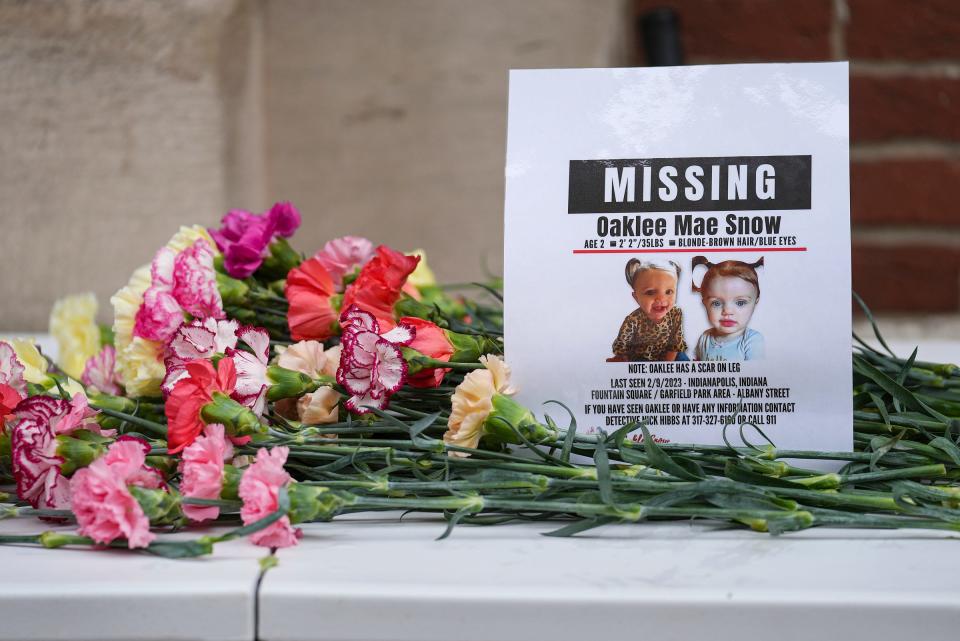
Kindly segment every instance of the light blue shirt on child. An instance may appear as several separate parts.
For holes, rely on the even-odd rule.
[[[765,352],[764,340],[762,334],[748,327],[745,332],[738,338],[724,342],[718,341],[712,334],[712,330],[707,330],[700,336],[695,349],[696,360],[709,361],[736,361],[755,360],[764,358]]]

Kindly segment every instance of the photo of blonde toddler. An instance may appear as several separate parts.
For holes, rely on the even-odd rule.
[[[661,361],[690,360],[685,351],[687,347],[683,333],[683,313],[676,305],[676,297],[680,274],[680,265],[673,261],[663,260],[641,260],[634,258],[628,261],[625,268],[625,277],[632,290],[632,296],[638,307],[624,319],[617,336],[612,345],[614,356],[608,361]]]

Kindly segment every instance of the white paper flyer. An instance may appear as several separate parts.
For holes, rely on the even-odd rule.
[[[781,449],[851,450],[852,444],[850,224],[849,211],[848,72],[846,63],[699,66],[631,69],[531,70],[511,71],[505,209],[505,342],[521,402],[540,411],[545,400],[560,400],[573,411],[580,430],[611,432],[633,421],[645,422],[654,438],[662,442],[722,444],[725,424],[730,441],[738,443],[741,424],[756,426]],[[747,428],[753,443],[764,439]]]

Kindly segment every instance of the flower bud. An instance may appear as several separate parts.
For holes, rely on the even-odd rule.
[[[10,434],[0,429],[0,475],[9,477],[13,477],[11,463],[12,465],[11,439]]]
[[[223,471],[221,491],[220,498],[226,500],[239,500],[239,495],[238,490],[240,481],[242,477],[242,471],[233,465],[225,463]]]
[[[212,402],[205,404],[201,410],[201,418],[206,424],[221,423],[226,427],[228,433],[233,436],[240,436],[265,433],[266,429],[260,422],[256,415],[248,408],[220,392],[212,392]]]
[[[262,276],[268,280],[285,278],[291,269],[299,266],[302,261],[301,256],[293,249],[285,238],[279,237],[269,244],[269,254],[263,261],[258,271],[258,276]]]
[[[508,396],[496,392],[491,399],[493,409],[486,419],[483,425],[484,433],[493,437],[499,441],[518,445],[521,441],[511,426],[533,443],[556,438],[558,432],[538,423],[532,412]]]
[[[427,356],[412,348],[403,346],[399,348],[407,365],[407,375],[412,376],[426,369],[432,369],[432,366],[427,364],[431,359]]]
[[[87,466],[106,452],[106,447],[101,440],[106,441],[108,439],[83,440],[74,436],[60,435],[56,437],[57,443],[57,456],[61,457],[64,461],[60,467],[61,474],[68,476],[76,470]]]
[[[90,404],[99,408],[112,410],[129,414],[135,414],[138,408],[137,402],[129,398],[101,393],[88,395]]]
[[[165,478],[169,478],[177,472],[178,464],[179,460],[167,455],[148,455],[145,460],[147,466],[156,470]]]
[[[180,496],[161,489],[150,489],[132,485],[127,487],[131,494],[137,501],[151,525],[157,525],[178,524],[184,521],[180,503]]]
[[[306,374],[271,364],[267,369],[267,378],[270,383],[267,393],[268,400],[274,401],[285,398],[298,397],[306,393],[315,391],[320,385]]]
[[[395,313],[400,317],[413,317],[431,321],[439,326],[443,327],[447,327],[447,322],[440,313],[435,306],[423,303],[405,294],[401,298],[394,306]]]
[[[73,544],[84,544],[89,543],[89,539],[72,533],[68,533],[52,531],[45,531],[39,535],[39,543],[45,548],[51,549]]]
[[[338,514],[342,508],[352,502],[348,494],[337,492],[321,486],[306,485],[293,482],[286,487],[290,500],[289,519],[292,524],[314,521],[328,521]]]
[[[217,287],[222,299],[224,305],[243,305],[246,301],[247,295],[249,292],[249,286],[242,281],[231,277],[218,271],[216,274]]]

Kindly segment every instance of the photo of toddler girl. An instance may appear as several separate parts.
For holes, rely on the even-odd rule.
[[[714,265],[703,256],[697,256],[692,259],[691,272],[701,265],[708,267],[699,286],[693,285],[693,290],[700,293],[710,327],[700,336],[695,349],[695,360],[716,361],[741,361],[762,359],[764,355],[764,340],[761,334],[748,326],[760,296],[757,268],[764,266],[763,257],[751,264],[730,259]]]
[[[683,334],[683,312],[675,305],[680,272],[680,267],[676,262],[664,260],[640,260],[633,258],[628,261],[625,268],[625,277],[632,290],[632,297],[639,307],[626,317],[612,346],[614,357],[608,361],[659,361],[690,360],[685,351],[687,346]]]

